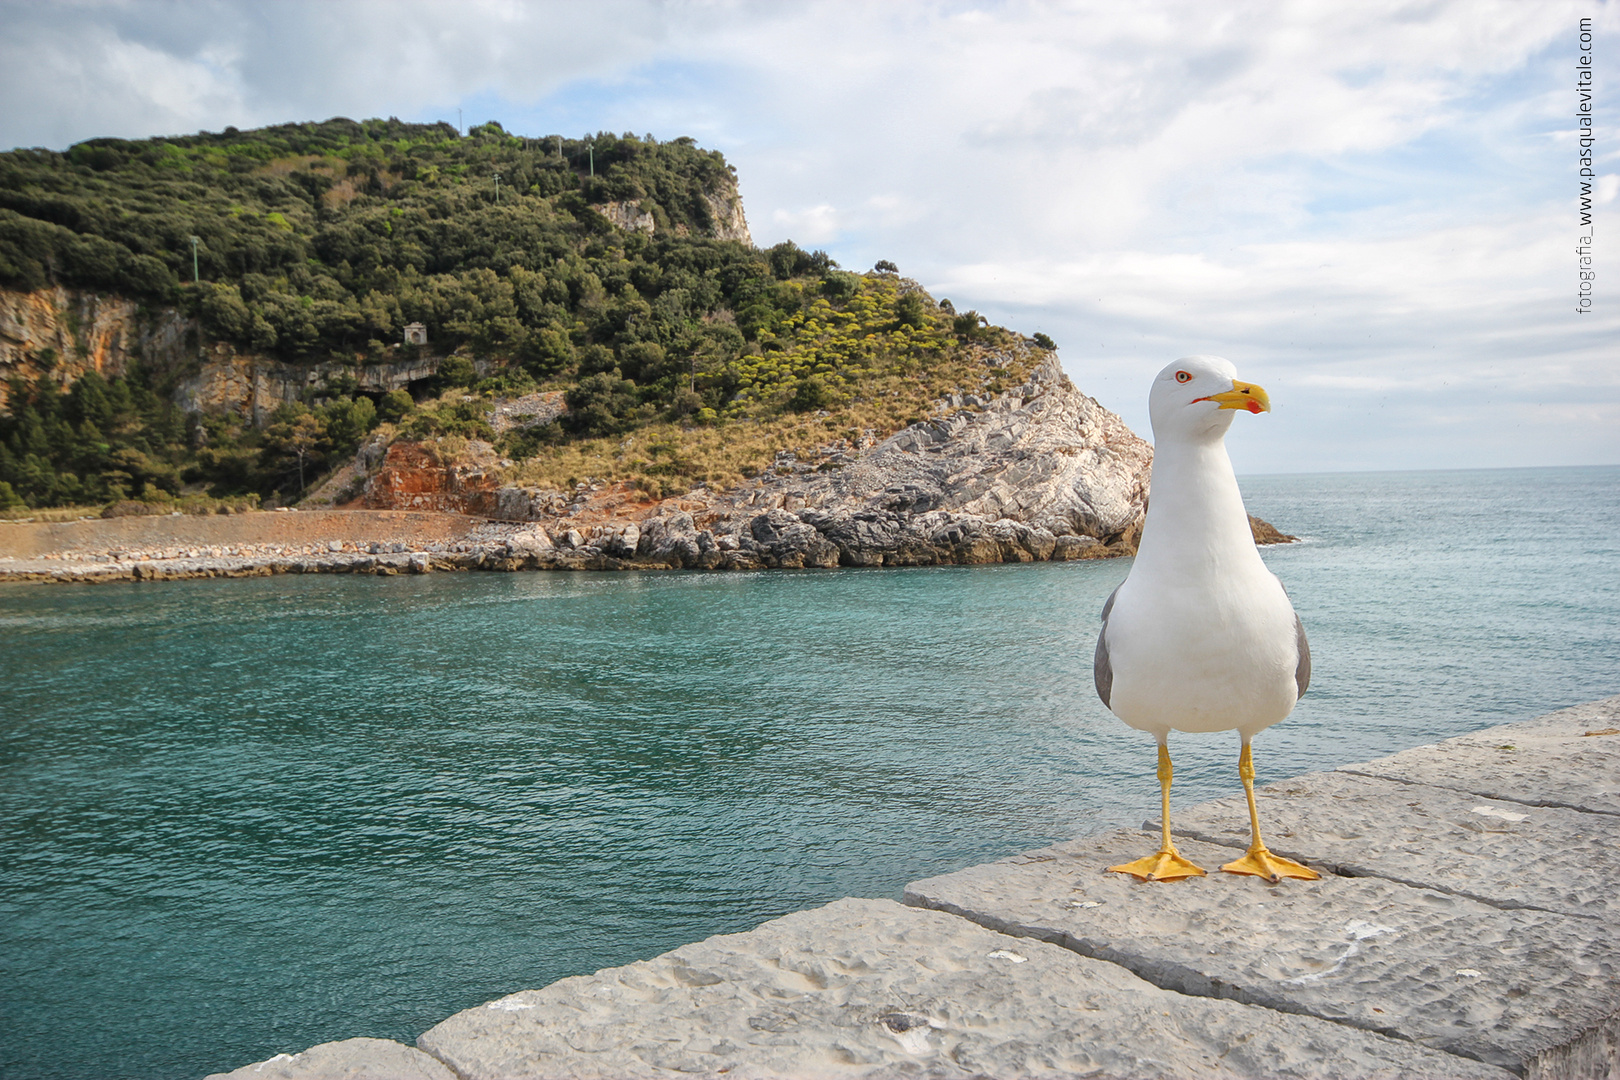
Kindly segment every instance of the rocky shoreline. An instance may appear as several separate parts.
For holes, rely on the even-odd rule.
[[[49,553],[35,558],[0,557],[0,580],[75,583],[176,580],[313,573],[398,574],[456,571],[593,570],[734,570],[1001,563],[1104,557],[1117,553],[1094,541],[1061,537],[1011,521],[984,523],[943,514],[901,525],[886,521],[844,520],[772,510],[751,519],[736,533],[697,528],[685,510],[658,516],[644,529],[632,522],[613,528],[566,529],[554,538],[540,526],[479,520],[463,540],[422,545],[398,541],[343,541],[298,545],[186,546]]]

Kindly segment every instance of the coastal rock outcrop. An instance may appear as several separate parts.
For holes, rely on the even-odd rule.
[[[364,484],[363,509],[330,516],[332,537],[318,550],[277,542],[280,533],[313,514],[290,514],[247,544],[220,546],[219,539],[187,544],[98,542],[88,535],[61,549],[41,536],[0,557],[0,578],[60,581],[138,580],[309,572],[424,573],[439,570],[736,569],[975,564],[1100,558],[1133,554],[1145,514],[1153,451],[1120,418],[1075,388],[1051,358],[1023,384],[990,401],[967,399],[945,402],[946,412],[863,450],[841,442],[822,447],[812,462],[784,453],[753,483],[723,492],[701,487],[675,498],[657,499],[628,483],[580,482],[572,493],[502,484],[505,463],[490,444],[471,439],[463,444],[369,441],[350,466],[356,491]],[[403,510],[419,518],[461,522],[455,542],[422,543],[413,536],[353,542],[349,535],[373,514],[379,522]],[[1250,519],[1257,544],[1291,540],[1264,522]]]
[[[839,444],[825,448],[818,463],[781,458],[771,473],[751,487],[718,496],[698,491],[655,508],[641,525],[649,544],[638,554],[660,563],[678,557],[683,565],[703,565],[735,553],[765,566],[914,565],[1062,560],[1133,552],[1144,514],[1153,451],[1114,414],[1077,389],[1053,358],[1040,365],[1026,383],[990,401],[949,401],[954,413],[907,428],[863,453]]]
[[[703,233],[715,239],[737,241],[752,247],[752,240],[735,178],[729,175],[723,175],[711,181],[708,187],[699,193],[710,219]],[[591,204],[591,209],[600,214],[616,227],[628,231],[642,231],[654,236],[658,231],[657,218],[648,200],[631,199]],[[690,230],[683,224],[676,224],[675,235],[688,235]]]

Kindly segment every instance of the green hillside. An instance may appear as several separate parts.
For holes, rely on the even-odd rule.
[[[725,236],[737,181],[722,156],[684,139],[516,137],[491,122],[461,136],[451,126],[341,120],[139,141],[95,139],[60,153],[29,149],[0,154],[0,286],[25,291],[55,285],[128,297],[195,316],[205,336],[288,362],[360,365],[398,357],[405,324],[426,324],[432,353],[446,356],[435,383],[371,398],[340,377],[255,430],[236,417],[181,415],[157,373],[137,371],[126,379],[80,378],[68,392],[48,376],[15,385],[0,430],[0,502],[41,506],[194,493],[296,497],[298,487],[384,422],[411,436],[488,436],[487,402],[540,388],[566,391],[570,411],[562,422],[508,435],[501,444],[523,479],[561,483],[581,470],[673,488],[700,480],[725,484],[767,463],[770,451],[864,430],[894,430],[949,390],[979,390],[1027,365],[1023,341],[938,303],[884,265],[869,274],[846,273],[824,254],[785,243],[764,251]],[[652,458],[611,449],[644,428],[664,451]],[[990,343],[1020,344],[990,366],[975,355]],[[639,220],[648,228],[621,228],[596,208]]]

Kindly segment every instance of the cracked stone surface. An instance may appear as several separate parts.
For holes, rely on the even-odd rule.
[[[228,1073],[213,1074],[204,1080],[457,1080],[444,1064],[417,1049],[389,1040],[370,1038],[353,1038],[346,1040],[320,1044],[298,1054],[279,1054],[265,1061],[244,1066]]]
[[[1562,806],[1620,816],[1620,695],[1558,711],[1529,721],[1495,727],[1367,762],[1343,767],[1339,771],[1452,789],[1535,806]]]
[[[1445,788],[1421,786],[1342,772],[1310,774],[1256,789],[1257,804],[1266,845],[1278,854],[1352,876],[1372,876],[1478,899],[1499,907],[1534,907],[1585,917],[1620,921],[1620,900],[1614,885],[1620,881],[1620,816],[1502,801]],[[1251,842],[1245,798],[1237,795],[1172,813],[1174,834],[1243,849]],[[1144,827],[1157,831],[1156,819]]]
[[[1104,869],[1152,851],[1158,838],[1147,833],[1114,832],[917,882],[905,889],[906,902],[963,915],[990,928],[1047,941],[1122,965],[1158,985],[1190,994],[1229,998],[1381,1032],[1523,1073],[1544,1056],[1579,1042],[1620,1012],[1620,952],[1600,921],[1529,909],[1503,910],[1470,899],[1374,878],[1326,877],[1317,882],[1287,881],[1272,887],[1256,878],[1218,873],[1233,849],[1190,840],[1180,843],[1181,853],[1213,873],[1175,883],[1142,883]]]
[[[1190,998],[1155,988],[1116,965],[1090,960],[1042,942],[1009,938],[956,917],[879,900],[849,899],[775,920],[747,933],[716,937],[649,960],[515,994],[458,1014],[421,1036],[419,1045],[449,1063],[462,1078],[731,1076],[736,1077],[951,1077],[1084,1075],[1090,1077],[1508,1077],[1489,1066],[1324,1021],[1208,998]]]

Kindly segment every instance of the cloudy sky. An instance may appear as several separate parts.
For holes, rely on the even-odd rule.
[[[1210,3],[515,2],[0,2],[0,145],[62,148],[94,135],[137,137],[341,116],[500,123],[523,135],[609,131],[692,136],[736,165],[754,238],[761,246],[790,238],[858,270],[886,257],[935,293],[1020,331],[1050,333],[1072,378],[1146,434],[1146,381],[1171,358],[1201,352],[1225,355],[1272,392],[1275,414],[1243,423],[1229,440],[1240,472],[1267,472],[1620,463],[1620,8],[1616,0]],[[1594,310],[1578,315],[1576,62],[1581,18],[1593,20],[1597,116]]]

